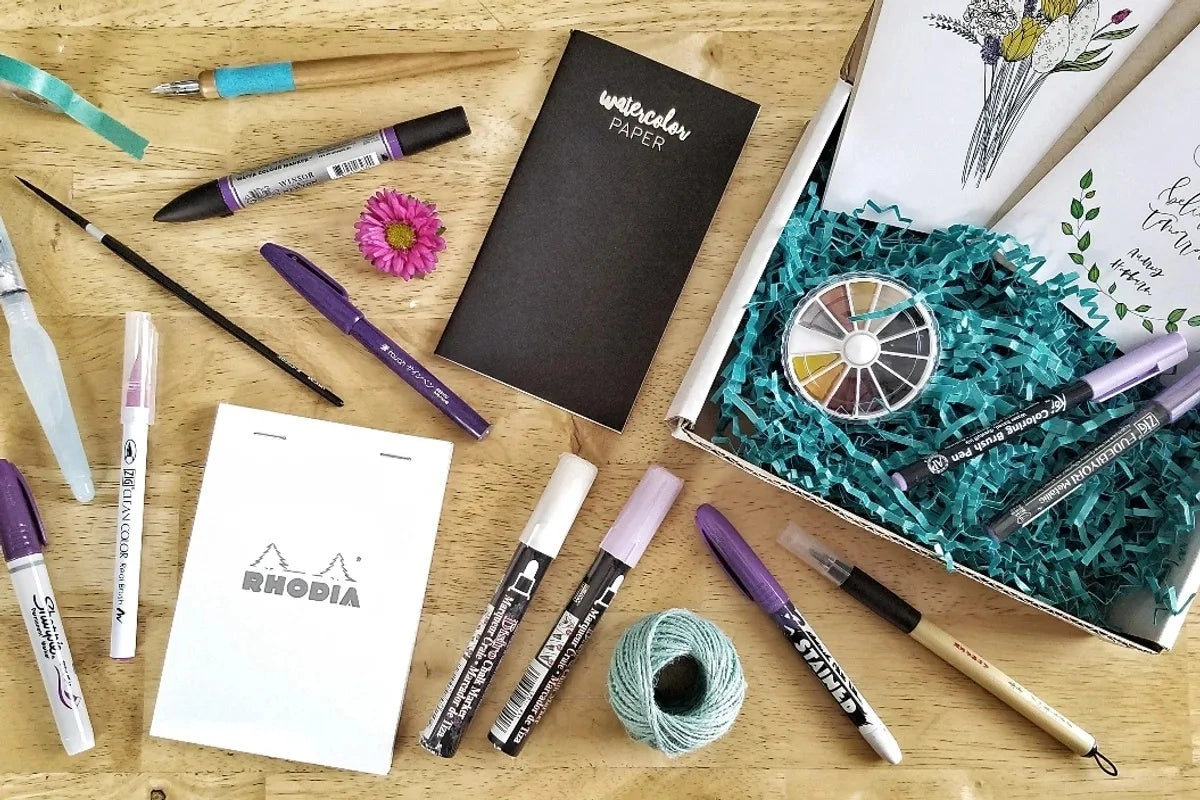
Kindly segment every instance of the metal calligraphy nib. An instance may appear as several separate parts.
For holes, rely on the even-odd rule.
[[[156,86],[150,90],[152,94],[161,95],[191,95],[200,93],[200,84],[198,80],[194,79],[187,79],[163,83]]]

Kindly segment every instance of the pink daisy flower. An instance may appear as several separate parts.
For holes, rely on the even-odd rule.
[[[382,189],[369,199],[355,226],[355,239],[363,255],[377,270],[408,279],[429,274],[436,268],[437,253],[445,249],[444,230],[434,204],[424,203],[415,197],[388,189]]]

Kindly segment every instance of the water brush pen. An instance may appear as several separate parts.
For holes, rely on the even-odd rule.
[[[18,181],[41,199],[81,228],[89,235],[128,264],[180,299],[199,313],[297,381],[335,406],[344,406],[342,399],[322,384],[292,364],[266,345],[208,305],[119,240],[105,232],[75,211],[24,179],[17,177]]]
[[[39,321],[22,274],[17,263],[15,250],[2,220],[0,220],[0,306],[9,328],[11,354],[17,373],[64,477],[74,496],[80,502],[90,502],[95,496],[94,482],[80,435],[57,352],[51,339]]]
[[[420,736],[421,746],[430,753],[447,758],[454,756],[508,649],[512,638],[573,524],[597,474],[597,467],[582,458],[568,453],[560,456],[558,465],[522,532],[518,546],[430,720]]]
[[[1077,755],[1094,759],[1105,773],[1115,776],[1118,770],[1111,760],[1099,752],[1096,739],[1027,689],[925,618],[918,610],[863,571],[793,524],[789,525],[779,537],[780,544],[876,614],[914,639],[943,660],[1028,719]]]
[[[1006,510],[987,525],[987,531],[997,542],[1037,519],[1083,486],[1090,477],[1112,465],[1119,457],[1156,433],[1162,426],[1174,423],[1200,403],[1200,369],[1194,369],[1139,408],[1108,437],[1072,463],[1032,495]]]
[[[1171,369],[1186,360],[1188,353],[1187,342],[1181,333],[1170,333],[1160,336],[1080,378],[985,428],[901,468],[891,475],[893,483],[902,491],[906,492],[932,477],[976,458],[996,447],[1017,438],[1027,430],[1086,402],[1103,402]]]
[[[712,554],[740,591],[760,607],[782,631],[817,679],[876,754],[892,765],[900,763],[903,753],[894,737],[792,602],[784,590],[733,525],[713,506],[704,503],[696,510],[695,521],[701,535]]]
[[[491,728],[488,738],[496,748],[513,757],[519,755],[532,731],[551,704],[583,647],[622,585],[627,574],[637,563],[683,487],[683,481],[660,466],[650,466],[601,543],[599,553]]]

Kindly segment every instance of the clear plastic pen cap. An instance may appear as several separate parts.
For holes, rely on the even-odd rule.
[[[158,369],[158,334],[147,312],[127,312],[125,322],[123,408],[143,408],[149,410],[149,423],[153,424],[155,415],[157,375]]]
[[[847,580],[854,565],[844,560],[835,552],[793,523],[789,523],[777,540],[786,549],[839,586]]]
[[[522,543],[552,558],[556,557],[586,498],[597,474],[597,467],[584,459],[569,453],[560,455],[559,462],[519,539]]]
[[[0,218],[0,296],[19,291],[24,291],[26,286],[18,266],[14,247],[6,229],[2,218]]]

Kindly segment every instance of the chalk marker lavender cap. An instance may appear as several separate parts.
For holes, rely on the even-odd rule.
[[[1091,387],[1093,394],[1092,401],[1102,402],[1170,369],[1183,362],[1188,357],[1188,348],[1186,340],[1182,334],[1176,332],[1159,336],[1084,376],[1081,380]]]
[[[4,560],[10,562],[20,558],[41,553],[47,541],[43,525],[28,485],[17,467],[7,460],[0,459],[0,549],[3,553]]]
[[[654,465],[649,468],[635,489],[601,543],[600,548],[631,567],[635,566],[683,488],[683,481],[661,466]]]
[[[1193,368],[1179,380],[1153,398],[1153,402],[1164,408],[1169,415],[1167,423],[1173,423],[1200,404],[1200,369]]]

